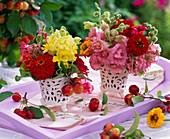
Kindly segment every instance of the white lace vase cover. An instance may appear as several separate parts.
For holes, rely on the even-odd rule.
[[[126,69],[121,73],[112,73],[112,71],[109,71],[105,69],[102,67],[100,71],[101,81],[101,85],[100,90],[101,88],[102,93],[109,92],[110,92],[112,96],[119,98],[124,98],[124,90],[126,87],[127,79],[129,74],[127,70]]]
[[[39,82],[42,96],[41,100],[40,100],[43,105],[54,106],[62,105],[61,106],[61,108],[63,112],[66,112],[67,110],[66,105],[68,102],[68,98],[67,96],[63,96],[62,92],[61,90],[63,86],[67,84],[68,78],[64,77],[63,78],[53,79],[40,80]]]

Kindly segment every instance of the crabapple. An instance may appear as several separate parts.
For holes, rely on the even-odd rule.
[[[34,112],[32,110],[28,110],[27,112],[26,110],[26,116],[28,119],[32,119],[34,116]]]
[[[93,112],[97,110],[99,106],[99,100],[96,98],[92,98],[90,101],[89,106],[88,106],[91,112],[92,111]]]
[[[132,94],[128,94],[124,97],[124,101],[125,101],[127,105],[133,105],[132,99],[133,95]]]
[[[79,83],[82,84],[81,79],[77,77],[76,77],[74,78],[73,79],[73,84]]]
[[[38,10],[34,9],[32,10],[34,13],[34,15],[37,15],[41,12]]]
[[[18,115],[18,114],[21,110],[17,108],[14,110],[14,113]]]
[[[165,96],[165,99],[168,100],[169,100],[169,101],[165,102],[164,103],[163,101],[164,105],[168,106],[170,103],[170,97],[170,96]]]
[[[4,10],[3,9],[3,6],[0,2],[0,11]]]
[[[21,99],[21,95],[17,92],[15,92],[12,97],[12,98],[15,102],[19,102]]]
[[[66,85],[62,87],[62,94],[65,96],[71,96],[73,93],[73,87],[70,85]]]
[[[73,87],[74,93],[79,94],[81,94],[83,92],[83,88],[84,89],[82,84],[78,83],[76,83],[76,85],[75,83]]]
[[[120,137],[120,130],[117,128],[111,128],[113,129],[109,130],[109,135],[112,139],[116,139]]]
[[[29,6],[29,4],[25,1],[24,0],[22,10],[27,10]]]
[[[163,113],[165,113],[165,107],[161,105],[157,107],[158,109],[158,107],[161,108]]]
[[[15,3],[14,6],[17,11],[21,10],[23,6],[23,3],[18,1],[18,2]]]
[[[136,96],[138,94],[139,90],[138,86],[134,85],[132,85],[129,87],[129,91],[131,95],[132,94]]]
[[[13,1],[8,1],[6,4],[7,8],[10,10],[12,10],[14,8],[14,4]]]
[[[25,14],[26,13],[32,17],[34,16],[34,12],[30,9],[26,10]]]
[[[170,114],[170,103],[167,107],[167,110]]]
[[[115,125],[111,123],[107,123],[104,127],[104,131],[107,132],[113,128],[114,126]]]
[[[35,37],[29,34],[28,37],[31,41],[35,39]]]
[[[27,36],[23,36],[22,38],[22,42],[23,41],[27,44],[30,42],[29,38]]]
[[[21,111],[16,115],[18,115],[23,118],[26,119],[26,111]]]
[[[0,16],[0,24],[2,24],[6,21],[5,20],[4,16]]]

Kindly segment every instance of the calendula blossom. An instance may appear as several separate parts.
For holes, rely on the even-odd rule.
[[[152,128],[157,128],[161,127],[161,126],[164,122],[165,117],[164,114],[164,112],[163,114],[161,108],[153,108],[147,115],[147,124]]]
[[[69,63],[67,62],[73,62],[77,59],[76,58],[75,54],[77,54],[77,50],[78,48],[77,44],[80,42],[77,41],[75,42],[71,35],[66,35],[68,36],[62,36],[59,38],[58,39],[55,43],[55,44],[57,47],[55,55],[53,57],[53,62],[58,62],[58,66],[60,66],[60,62],[64,62],[62,63],[66,66],[69,66]]]

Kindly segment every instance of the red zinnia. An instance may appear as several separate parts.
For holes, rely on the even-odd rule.
[[[129,39],[127,43],[127,47],[129,52],[130,53],[134,55],[141,55],[147,52],[148,51],[149,43],[145,36],[144,36],[140,34],[136,34],[131,37]]]
[[[36,78],[37,79],[41,80],[45,80],[45,79],[49,78],[54,75],[55,71],[55,64],[56,66],[55,62],[52,61],[53,57],[48,54],[43,55],[39,54],[39,56],[34,58],[31,63],[30,69],[29,69],[32,76]]]

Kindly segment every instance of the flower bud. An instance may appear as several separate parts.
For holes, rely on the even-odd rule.
[[[109,19],[110,15],[110,13],[111,12],[108,11],[104,12],[105,17],[108,17]]]
[[[101,28],[105,34],[106,33],[109,32],[109,25],[107,24],[103,24],[101,27]]]
[[[111,21],[114,21],[115,19],[115,17],[111,17]]]
[[[96,10],[93,14],[94,17],[97,17],[99,14],[98,10],[97,12]]]
[[[150,36],[152,36],[153,35],[151,31],[147,34]]]
[[[150,42],[151,41],[151,37],[146,37],[146,39]]]
[[[84,29],[89,29],[93,28],[97,26],[97,24],[92,22],[86,21],[88,22],[84,22]]]
[[[107,17],[105,17],[104,20],[107,24],[110,24],[110,19]]]
[[[154,44],[158,39],[156,36],[154,36],[153,40]]]
[[[122,35],[119,35],[115,37],[115,41],[119,43],[124,43],[126,38],[126,37]]]
[[[118,35],[119,34],[117,30],[113,29],[112,31],[111,29],[111,33],[113,37]]]
[[[76,37],[75,36],[74,41],[76,44],[80,44],[81,38],[80,37]]]

